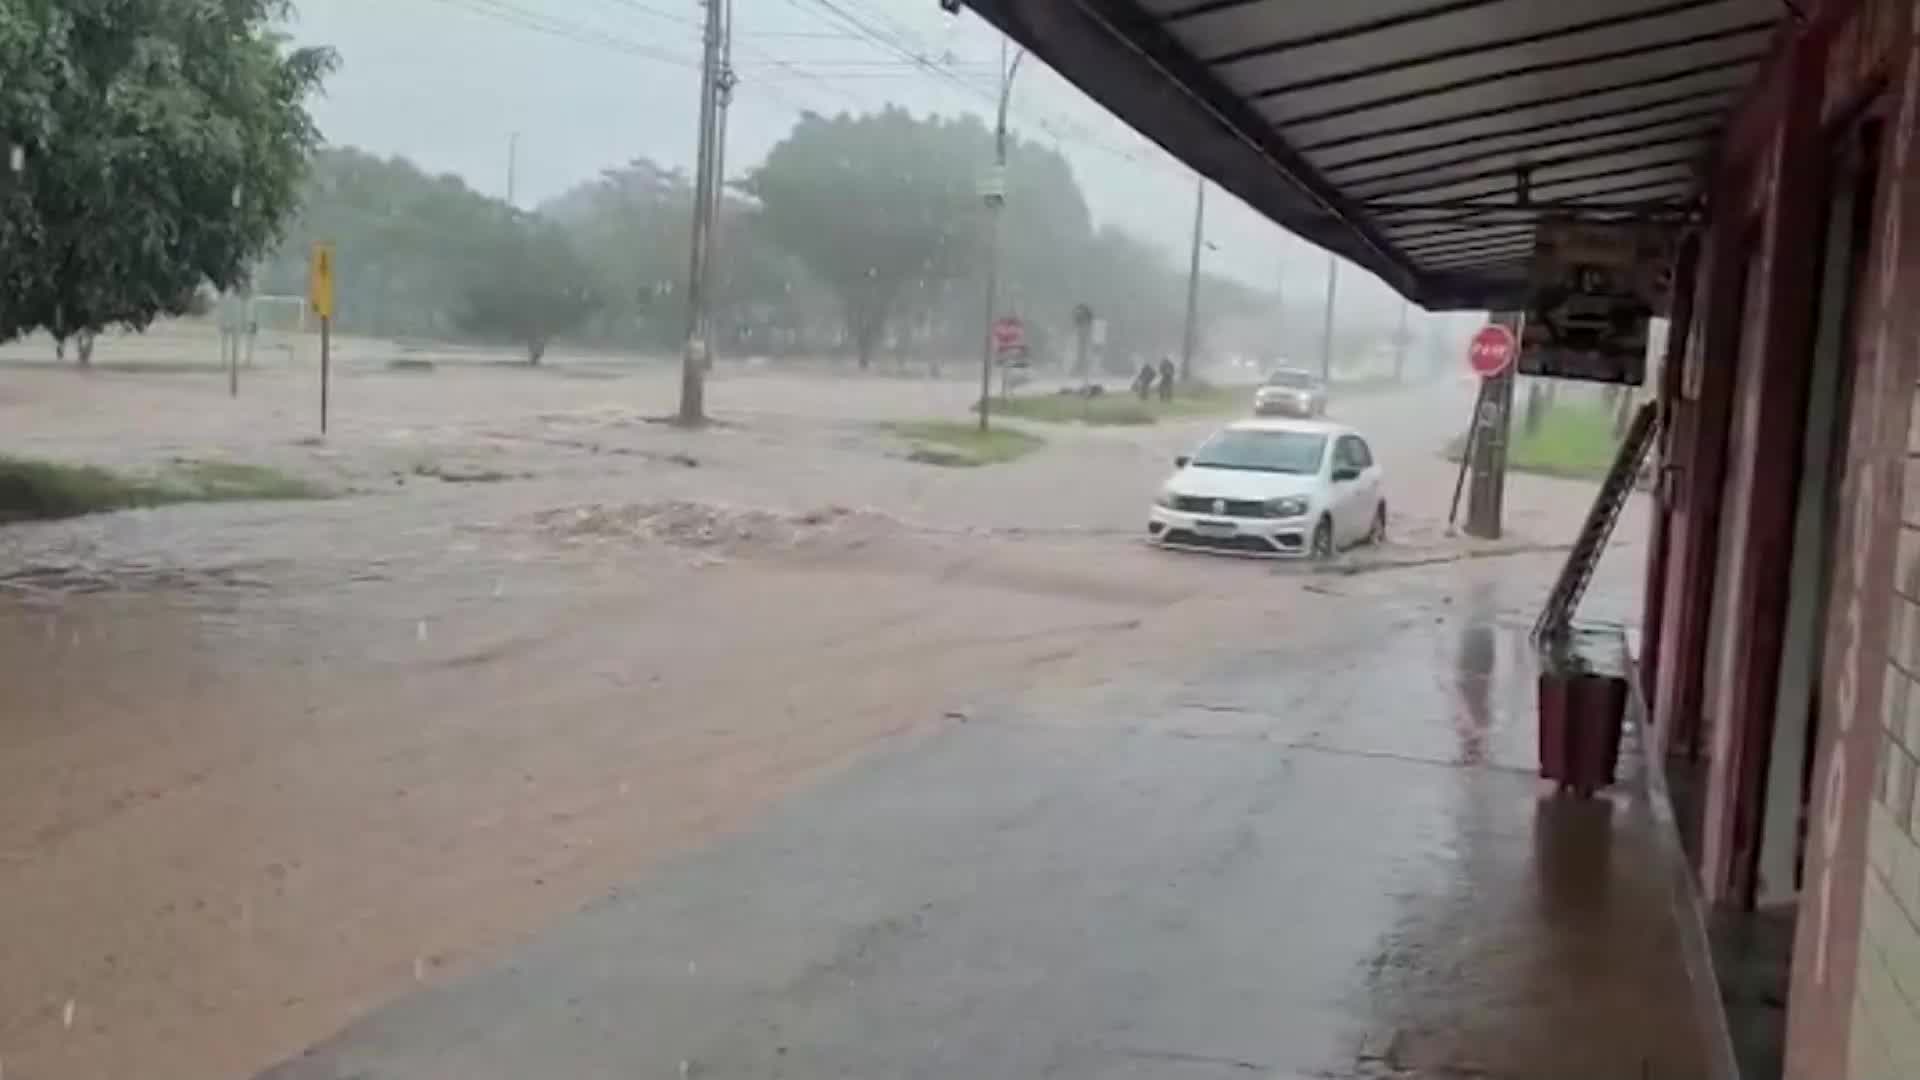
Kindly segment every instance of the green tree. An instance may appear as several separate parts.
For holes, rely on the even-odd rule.
[[[427,174],[405,159],[382,159],[350,147],[327,148],[315,154],[297,213],[286,229],[285,240],[264,265],[259,284],[266,292],[303,294],[311,245],[322,240],[333,244],[337,253],[335,327],[346,332],[393,336],[443,337],[456,334],[464,290],[489,263],[504,257],[513,234],[502,226],[511,212],[505,203],[473,191],[456,176]]]
[[[760,201],[766,232],[802,263],[836,296],[861,367],[865,369],[907,290],[961,276],[974,264],[978,247],[977,183],[983,158],[973,155],[983,129],[977,120],[916,119],[903,109],[890,108],[875,114],[829,118],[809,113],[769,154],[743,187]]]
[[[497,256],[480,265],[464,288],[457,324],[462,331],[480,337],[510,341],[525,348],[530,364],[539,364],[552,340],[577,328],[603,304],[591,271],[561,227],[531,215],[511,218],[504,226],[506,240],[496,247]]]
[[[693,196],[690,182],[682,170],[661,168],[643,157],[602,172],[598,178],[575,187],[543,205],[540,213],[564,227],[601,285],[607,301],[592,327],[593,336],[612,343],[670,346],[685,332],[685,282]]]
[[[285,0],[0,0],[0,204],[0,342],[42,328],[60,342],[113,325],[142,329],[158,316],[186,312],[203,282],[225,289],[244,280],[296,203],[307,156],[318,137],[303,103],[334,62],[328,49],[288,49],[268,25],[290,12]]]

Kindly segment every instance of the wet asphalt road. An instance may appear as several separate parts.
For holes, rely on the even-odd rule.
[[[403,999],[265,1076],[267,1080],[758,1077],[982,1077],[1673,1078],[1701,1075],[1685,985],[1646,808],[1628,788],[1591,804],[1545,799],[1535,779],[1525,620],[1551,559],[1394,582],[1384,576],[1302,605],[1303,620],[1343,612],[1332,630],[1275,644],[1232,640],[1202,670],[1132,670],[1075,695],[1013,694],[778,806],[750,828],[662,866],[474,976]],[[1517,565],[1541,581],[1512,585]]]

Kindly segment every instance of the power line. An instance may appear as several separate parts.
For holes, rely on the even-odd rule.
[[[796,57],[783,61],[802,64],[814,69],[839,68],[853,68],[866,69],[877,68],[913,71],[921,71],[921,65],[900,60],[865,58],[824,58]],[[776,59],[767,54],[762,53],[769,60]]]
[[[678,13],[664,10],[636,0],[604,0],[604,2],[641,14],[681,25],[696,31],[704,31],[702,24],[691,17]]]
[[[762,62],[821,89],[859,109],[873,108],[875,103],[858,98],[832,80],[869,82],[928,74],[990,105],[995,103],[992,89],[968,80],[960,66],[976,67],[990,62],[933,59],[925,42],[912,37],[896,23],[885,29],[877,28],[837,0],[806,0],[840,25],[842,30],[769,32],[763,36],[843,40],[863,40],[893,54],[897,59],[841,59],[812,61],[777,57],[742,40],[739,45]],[[440,4],[535,33],[696,71],[699,64],[692,58],[623,37],[600,28],[521,7],[506,0],[434,0]],[[1021,106],[1016,111],[1032,115],[1034,125],[1057,140],[1070,140],[1137,165],[1153,167],[1160,163],[1140,158],[1138,154],[1104,143],[1079,121]],[[610,5],[696,30],[700,25],[691,19],[636,0],[603,0]],[[765,84],[774,80],[764,70],[756,77],[770,96],[798,114],[826,111],[793,102]],[[867,17],[889,22],[884,16],[861,9]],[[789,4],[800,9],[802,0],[788,0]]]
[[[636,56],[694,70],[698,70],[698,62],[691,58],[678,56],[606,31],[520,8],[503,0],[434,0],[439,3],[525,30],[584,45],[626,55]],[[768,81],[762,81],[757,89],[765,92],[765,98],[750,98],[752,104],[765,105],[778,102],[798,116],[823,110],[798,103],[778,92]],[[645,10],[650,14],[662,14],[639,4],[610,0],[637,10]],[[697,24],[675,18],[693,27]],[[854,100],[855,105],[865,107],[864,103]],[[821,85],[831,87],[822,80]]]
[[[610,34],[593,27],[556,18],[513,5],[502,0],[434,0],[438,3],[531,31],[680,67],[697,68],[695,60]]]
[[[735,36],[762,39],[799,39],[844,41],[859,40],[857,35],[841,31],[739,31]]]
[[[867,24],[834,0],[806,0],[815,7],[825,12],[846,28],[932,74],[939,76],[971,93],[984,93],[984,89],[967,83],[951,72],[945,70],[909,45],[904,44]],[[787,0],[790,6],[801,8],[801,0]]]
[[[805,0],[815,7],[823,10],[846,26],[880,47],[899,56],[907,62],[943,79],[963,91],[996,108],[998,104],[995,91],[968,81],[945,64],[931,59],[925,54],[930,51],[924,41],[902,42],[899,38],[876,29],[848,10],[844,0]],[[1141,157],[1135,152],[1112,146],[1097,138],[1081,123],[1042,113],[1034,121],[1039,128],[1058,139],[1065,138],[1140,166],[1152,168],[1165,168],[1159,162]],[[1056,123],[1069,128],[1069,133],[1064,135],[1055,128]],[[789,5],[800,8],[802,0],[787,0]],[[1034,113],[1039,111],[1023,106],[1015,111]],[[902,34],[896,23],[896,34]]]

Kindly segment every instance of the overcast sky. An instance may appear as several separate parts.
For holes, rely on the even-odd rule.
[[[335,47],[342,62],[313,111],[328,141],[410,158],[427,169],[457,173],[479,191],[505,194],[510,138],[518,132],[516,202],[529,206],[636,155],[685,168],[695,154],[700,0],[298,0],[294,39]],[[735,0],[737,92],[728,128],[728,173],[737,175],[762,158],[805,109],[829,113],[899,104],[919,113],[991,113],[1001,37],[971,11],[950,17],[932,0]],[[1184,261],[1192,224],[1195,175],[1030,57],[1017,77],[1011,123],[1022,136],[1054,143],[1070,158],[1095,216],[1150,238]],[[1209,190],[1207,267],[1269,289],[1279,279],[1293,296],[1322,295],[1327,257],[1216,189]],[[1385,286],[1350,265],[1341,274],[1342,313],[1391,318],[1399,302]]]

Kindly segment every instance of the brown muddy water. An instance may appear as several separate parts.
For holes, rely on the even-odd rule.
[[[747,377],[716,386],[729,426],[691,435],[646,422],[668,404],[667,377],[594,380],[478,372],[400,378],[347,367],[337,431],[323,444],[305,436],[303,382],[294,372],[257,372],[236,404],[216,378],[0,371],[0,425],[15,452],[132,467],[180,456],[266,461],[330,484],[342,497],[315,503],[176,507],[0,530],[0,1045],[6,1078],[244,1077],[413,987],[441,982],[591,901],[663,855],[704,843],[872,749],[960,723],[981,699],[1100,684],[1142,657],[1204,656],[1221,634],[1254,633],[1336,579],[1234,560],[1179,558],[1143,549],[1135,535],[1154,484],[1206,424],[1140,432],[1050,431],[1047,450],[1014,466],[953,472],[916,466],[871,421],[960,412],[966,387]],[[1448,469],[1429,457],[1456,418],[1424,397],[1353,405],[1405,487],[1399,543],[1348,565],[1419,563],[1440,581],[1463,550],[1440,529]],[[1571,536],[1585,491],[1543,483],[1520,493],[1520,546]],[[1352,595],[1392,593],[1388,572],[1335,582]]]

